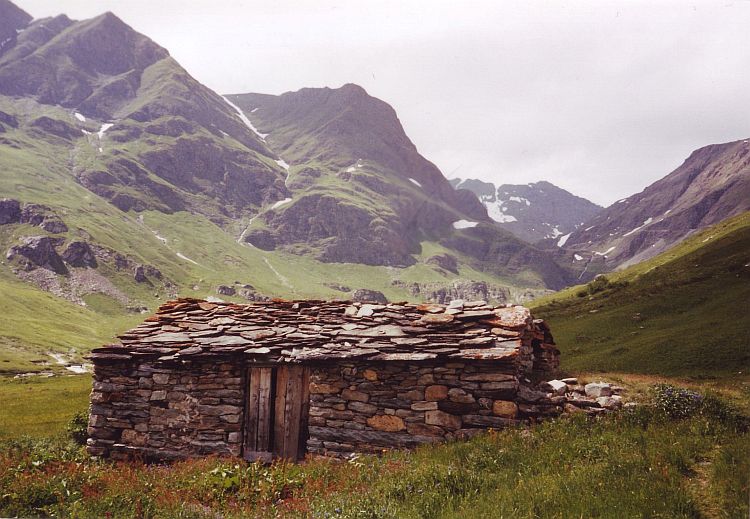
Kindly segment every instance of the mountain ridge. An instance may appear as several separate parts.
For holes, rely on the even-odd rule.
[[[708,145],[693,151],[678,168],[650,185],[640,192],[618,201],[590,219],[585,225],[571,233],[561,246],[567,254],[577,255],[574,262],[588,265],[588,277],[607,270],[626,267],[654,256],[683,240],[694,232],[746,211],[750,209],[750,140],[744,139],[725,143]]]
[[[487,209],[489,216],[501,226],[529,243],[537,243],[546,239],[553,239],[572,232],[584,222],[601,210],[600,206],[558,187],[547,181],[516,185],[512,184],[502,184],[496,187],[493,183],[475,179],[464,179],[456,178],[449,181],[457,189],[463,188],[474,192]]]

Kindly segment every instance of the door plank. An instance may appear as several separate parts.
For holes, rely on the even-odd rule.
[[[275,407],[274,432],[274,445],[273,450],[274,454],[279,455],[284,452],[284,425],[286,422],[286,413],[285,409],[287,396],[288,370],[288,366],[279,366],[277,369]]]
[[[246,408],[245,452],[253,452],[257,451],[258,420],[260,385],[260,379],[259,368],[250,368],[248,375],[248,394]]]
[[[286,402],[285,409],[286,418],[284,426],[284,446],[283,457],[290,460],[296,460],[298,455],[301,405],[302,383],[302,368],[298,366],[290,366],[289,371]]]
[[[270,437],[271,423],[272,418],[271,413],[271,397],[272,375],[272,368],[258,368],[260,383],[259,388],[258,411],[258,424],[257,443],[256,450],[263,452],[271,451]]]
[[[309,399],[310,367],[302,367],[301,401],[300,420],[299,419],[300,427],[298,441],[298,450],[297,455],[298,459],[303,458],[306,451],[306,444],[308,437]]]

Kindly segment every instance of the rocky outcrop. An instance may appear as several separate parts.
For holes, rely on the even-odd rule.
[[[55,249],[61,242],[61,240],[45,236],[25,237],[20,244],[10,248],[5,257],[9,260],[14,260],[19,262],[25,270],[32,270],[38,267],[63,275],[69,273],[62,260]]]
[[[52,209],[45,205],[29,203],[24,205],[21,211],[20,219],[20,223],[25,223],[31,225],[38,226],[47,231],[54,234],[59,233],[64,233],[68,231],[68,227]]]
[[[21,213],[21,206],[19,201],[12,199],[5,198],[0,200],[0,225],[20,223]]]
[[[225,285],[219,285],[216,290],[217,294],[222,295],[228,296],[232,296],[236,295],[237,292],[235,288]]]
[[[448,254],[440,254],[438,255],[434,255],[426,259],[425,263],[429,265],[434,265],[442,269],[455,274],[458,274],[458,263],[456,257],[452,255]]]
[[[158,280],[162,280],[162,274],[160,270],[150,265],[146,265],[136,264],[133,268],[133,272],[134,280],[139,283],[150,283],[149,278],[154,278]]]
[[[72,241],[66,248],[61,257],[67,264],[74,267],[89,268],[96,268],[98,266],[95,255],[91,247],[87,242],[81,241]]]
[[[446,304],[453,300],[478,301],[490,301],[496,303],[506,303],[510,301],[510,290],[506,287],[481,281],[458,280],[451,283],[420,283],[414,282],[408,283],[397,280],[392,282],[393,285],[408,290],[410,294],[423,300],[442,304]]]
[[[563,242],[556,243],[565,250],[560,253],[581,272],[580,282],[589,282],[597,273],[626,267],[654,256],[670,248],[696,231],[718,223],[728,218],[750,210],[750,140],[744,140],[707,146],[693,152],[680,167],[638,193],[616,202],[596,215],[575,231]]]
[[[353,292],[352,297],[352,301],[362,302],[366,302],[382,304],[387,304],[388,300],[383,293],[378,291],[367,289],[358,289]]]

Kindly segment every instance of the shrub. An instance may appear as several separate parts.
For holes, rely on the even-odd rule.
[[[78,445],[85,445],[88,437],[87,429],[88,425],[88,412],[77,412],[68,423],[66,427],[66,432],[69,438]]]
[[[704,399],[703,395],[695,391],[683,388],[679,388],[668,384],[658,384],[653,387],[655,407],[669,417],[674,419],[687,418],[693,415],[701,409]]]

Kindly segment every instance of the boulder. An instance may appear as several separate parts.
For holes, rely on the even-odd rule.
[[[560,380],[552,380],[547,382],[544,382],[539,386],[544,390],[552,392],[555,395],[561,396],[565,394],[568,387],[566,383]]]
[[[44,230],[51,233],[55,234],[64,233],[68,231],[67,225],[60,219],[56,216],[46,216],[43,220],[39,226]]]
[[[0,225],[19,223],[21,216],[21,207],[19,201],[12,199],[5,198],[0,200]]]
[[[622,407],[623,403],[621,397],[617,395],[611,396],[603,396],[596,398],[596,402],[602,407],[608,409],[616,409]]]
[[[592,398],[596,398],[608,396],[612,396],[612,389],[611,384],[607,383],[599,382],[597,383],[592,383],[586,384],[585,388],[585,393],[587,397]]]
[[[55,248],[59,244],[59,240],[46,236],[35,236],[24,238],[21,244],[11,247],[5,257],[10,260],[19,259],[24,266],[25,270],[32,270],[37,267],[45,268],[59,274],[67,274],[67,269],[64,264],[62,259],[58,254]]]
[[[233,296],[237,293],[236,292],[235,288],[225,285],[219,285],[216,290],[218,294],[226,296]]]
[[[388,300],[383,293],[378,291],[367,289],[357,289],[352,296],[353,301],[374,303],[383,304],[388,304]]]
[[[72,241],[67,247],[61,256],[66,263],[74,267],[93,268],[97,267],[96,257],[89,244],[83,241]]]
[[[148,279],[145,272],[145,267],[142,265],[136,265],[134,269],[134,280],[139,283],[143,283],[148,282]]]

